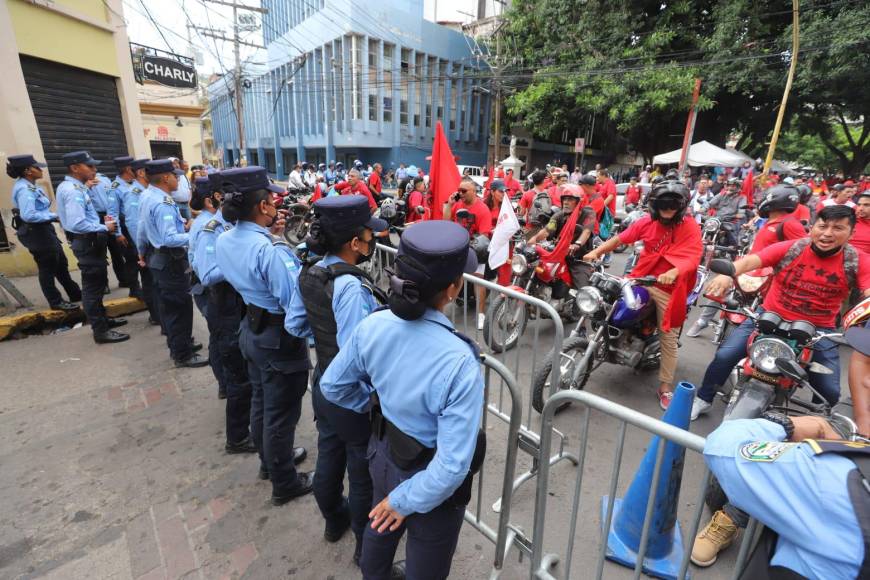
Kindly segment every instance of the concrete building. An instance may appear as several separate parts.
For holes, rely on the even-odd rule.
[[[149,156],[153,158],[176,157],[187,160],[191,166],[216,159],[211,141],[210,129],[201,118],[205,112],[203,93],[198,89],[181,89],[163,86],[147,80],[143,85],[139,85],[138,96],[144,134],[150,149]]]
[[[119,155],[149,155],[140,117],[127,34],[122,15],[122,0],[6,0],[0,3],[0,63],[4,79],[0,86],[0,167],[5,168],[7,155],[31,153],[49,164],[45,179],[40,184],[53,199],[53,186],[63,179],[65,170],[60,159],[65,152],[86,148],[98,159],[110,160]],[[0,272],[9,275],[33,274],[37,270],[29,252],[19,244],[9,225],[11,218],[11,181],[3,171],[0,176]]]
[[[297,160],[318,163],[333,160],[349,163],[358,158],[369,164],[379,160],[388,170],[401,162],[427,166],[437,121],[441,120],[453,151],[461,164],[478,165],[485,163],[490,113],[486,74],[472,52],[469,40],[462,34],[424,19],[423,0],[385,0],[375,3],[353,0],[262,0],[269,13],[262,18],[268,65],[261,70],[245,69],[243,76],[245,143],[247,163],[263,165],[282,178]],[[225,164],[231,165],[240,159],[232,80],[228,74],[208,87],[216,147],[223,151]]]

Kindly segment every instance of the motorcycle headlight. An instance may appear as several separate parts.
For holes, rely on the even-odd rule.
[[[711,233],[715,233],[720,229],[721,223],[720,221],[714,218],[710,218],[705,222],[704,227],[705,232]]]
[[[590,286],[586,286],[579,289],[576,296],[576,302],[581,312],[586,315],[591,315],[598,311],[603,304],[603,300],[601,292],[597,288]]]
[[[773,338],[762,338],[754,342],[751,347],[749,353],[752,364],[758,369],[765,373],[773,375],[781,374],[775,363],[776,358],[796,359],[795,353],[787,343],[779,339]]]
[[[526,258],[520,254],[514,254],[511,261],[511,270],[514,275],[522,275],[526,271],[528,266]]]

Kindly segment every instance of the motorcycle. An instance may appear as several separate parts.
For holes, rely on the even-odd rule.
[[[563,344],[559,355],[560,373],[559,390],[583,389],[592,373],[604,362],[625,366],[640,371],[654,370],[660,366],[661,353],[656,320],[656,307],[646,287],[657,282],[655,275],[632,279],[606,274],[599,265],[590,278],[589,285],[579,288],[575,302],[582,315],[576,326]],[[539,413],[544,408],[544,392],[549,392],[549,381],[553,357],[552,351],[532,378],[532,405]],[[588,337],[585,327],[587,319],[591,324],[592,334]]]
[[[732,309],[722,309],[714,330],[713,343],[718,345],[725,341],[733,329],[743,323],[747,317],[743,312],[745,307],[754,312],[762,301],[771,283],[773,272],[772,268],[761,268],[738,276],[729,296],[724,299],[708,295],[704,296],[710,300],[724,304],[727,302],[736,307]]]
[[[554,246],[553,242],[534,245],[526,242],[522,229],[514,235],[513,244],[514,248],[511,263],[512,279],[509,287],[514,290],[540,299],[551,304],[561,317],[572,321],[579,319],[580,313],[575,302],[571,296],[571,276],[565,261],[558,263],[542,263],[541,255],[544,250],[552,250]],[[484,339],[493,352],[498,353],[515,348],[530,319],[536,317],[536,309],[528,304],[502,294],[497,294],[487,308],[483,332]]]
[[[617,235],[625,231],[635,222],[641,218],[647,213],[644,207],[637,205],[635,206],[626,206],[627,215],[619,222],[617,229]],[[629,260],[625,270],[626,276],[636,264],[637,258],[642,250],[642,242],[639,250],[635,242],[633,255],[629,257]],[[613,251],[616,253],[624,253],[629,245],[621,244]]]
[[[291,194],[288,193],[279,209],[284,213],[286,222],[284,233],[284,238],[291,246],[295,246],[303,242],[307,236],[312,221],[314,216],[313,210],[307,202],[307,198],[304,202]]]

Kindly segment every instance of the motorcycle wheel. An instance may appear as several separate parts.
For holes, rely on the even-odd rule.
[[[562,351],[559,356],[561,362],[560,375],[560,390],[566,390],[571,387],[570,382],[574,372],[575,366],[587,348],[588,338],[575,336],[567,338],[562,346]],[[534,373],[532,384],[532,406],[539,414],[544,409],[544,393],[549,392],[550,374],[552,369],[553,351],[551,350],[547,355],[541,365]],[[589,372],[584,372],[578,384],[573,387],[581,390],[589,379]]]
[[[288,208],[289,214],[286,219],[284,237],[287,242],[294,246],[304,241],[308,234],[309,224],[306,223],[306,218],[308,211],[308,207],[303,204],[297,204]]]
[[[528,315],[526,304],[518,300],[498,294],[490,303],[487,309],[483,331],[484,340],[494,353],[500,353],[514,348],[518,342],[527,325]]]

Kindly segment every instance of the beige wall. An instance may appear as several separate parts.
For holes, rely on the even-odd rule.
[[[183,157],[191,166],[202,162],[200,123],[199,118],[193,118],[179,117],[184,127],[177,127],[177,122],[174,116],[159,116],[142,114],[142,122],[146,139],[149,144],[153,140],[177,141],[181,143]]]

